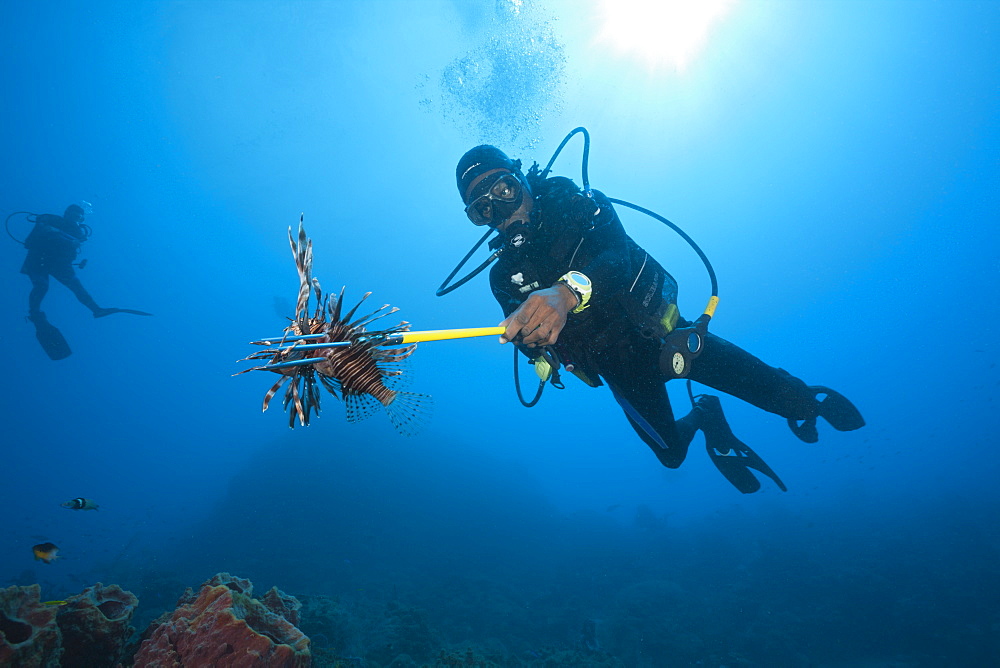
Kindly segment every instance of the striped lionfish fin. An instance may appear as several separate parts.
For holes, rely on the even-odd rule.
[[[312,285],[311,275],[313,256],[311,240],[306,236],[303,225],[304,214],[300,214],[298,237],[298,242],[294,239],[291,227],[288,228],[288,236],[293,255],[300,280],[300,284],[296,306],[296,320],[307,318],[309,296]]]
[[[288,380],[289,376],[282,376],[267,392],[264,398],[262,408],[262,412],[267,410],[270,401],[284,383]]]
[[[421,430],[430,417],[433,403],[432,397],[428,395],[408,392],[395,392],[395,396],[385,409],[393,425],[400,434],[406,436],[413,436]]]
[[[384,386],[391,390],[400,390],[409,387],[412,377],[409,373],[409,362],[407,358],[417,349],[417,343],[401,348],[381,348],[373,351],[373,356],[376,361]]]
[[[397,307],[392,307],[388,304],[384,304],[377,310],[369,314],[350,323],[349,326],[353,329],[363,327],[378,319],[397,312],[401,309]]]
[[[293,377],[286,392],[284,400],[284,407],[289,415],[289,427],[294,429],[296,416],[298,417],[300,424],[304,426],[308,426],[308,416],[304,411],[299,390],[299,377]],[[288,411],[289,404],[294,407],[294,411]]]
[[[356,305],[347,313],[343,315],[342,322],[346,325],[350,322],[358,308],[371,296],[372,292],[368,290],[362,297]],[[344,294],[342,289],[341,296]]]
[[[331,378],[322,374],[317,374],[319,381],[328,392],[339,399],[342,391],[341,384],[337,379]]]
[[[345,395],[344,399],[347,422],[354,423],[366,419],[375,413],[381,405],[379,401],[373,396],[369,394],[357,394],[353,393]]]
[[[328,299],[327,304],[327,309],[329,313],[331,323],[339,323],[341,320],[341,315],[343,299],[346,286],[343,286],[338,296],[335,297],[331,294]]]

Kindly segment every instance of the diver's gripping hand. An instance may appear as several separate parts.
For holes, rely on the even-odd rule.
[[[567,320],[567,315],[571,309],[577,306],[578,300],[577,296],[570,288],[560,283],[552,287],[535,290],[518,308],[498,325],[506,329],[500,338],[500,344],[520,338],[520,343],[529,348],[535,348],[554,345]]]

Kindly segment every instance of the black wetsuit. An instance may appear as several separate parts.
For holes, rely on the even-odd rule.
[[[669,314],[676,311],[677,284],[667,271],[627,235],[609,200],[598,191],[588,200],[570,180],[559,176],[543,180],[528,174],[535,198],[531,224],[509,227],[504,234],[507,246],[490,272],[491,287],[506,316],[513,312],[533,290],[550,287],[571,269],[583,273],[592,281],[593,290],[588,307],[578,314],[571,313],[555,347],[563,363],[574,367],[574,372],[594,387],[607,382],[633,427],[666,467],[680,466],[694,431],[678,429],[659,367],[660,340],[670,326],[684,326],[691,323]],[[816,416],[818,403],[814,391],[782,369],[772,367],[726,340],[709,333],[702,353],[694,362],[689,378],[783,417],[801,420]],[[538,353],[521,348],[530,357]]]
[[[66,286],[77,296],[78,300],[93,311],[100,309],[77,277],[73,265],[82,244],[87,238],[87,230],[84,226],[60,216],[52,214],[39,214],[36,218],[35,225],[24,242],[28,252],[20,272],[28,275],[32,282],[32,288],[29,298],[29,312],[33,314],[38,313],[42,299],[47,292],[50,275]]]

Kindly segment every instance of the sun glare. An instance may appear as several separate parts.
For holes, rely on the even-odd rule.
[[[601,0],[603,25],[597,39],[620,52],[629,54],[644,60],[650,69],[670,67],[682,73],[705,45],[710,28],[727,14],[736,0]]]

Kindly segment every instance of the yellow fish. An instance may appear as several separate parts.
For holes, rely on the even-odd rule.
[[[46,563],[50,563],[57,558],[58,547],[49,542],[33,545],[33,552],[35,560],[41,560]]]

